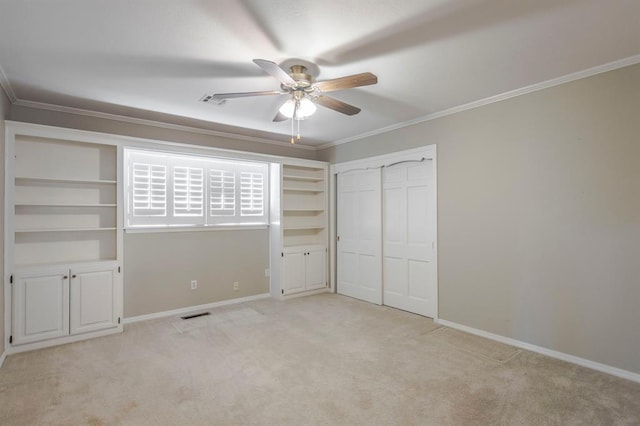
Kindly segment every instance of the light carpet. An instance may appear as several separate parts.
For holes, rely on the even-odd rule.
[[[324,294],[282,302],[268,299],[212,309],[210,315],[187,320],[172,317],[127,325],[121,334],[9,356],[0,370],[0,425],[415,425],[640,425],[640,384],[615,377],[436,325],[430,319],[332,294]]]

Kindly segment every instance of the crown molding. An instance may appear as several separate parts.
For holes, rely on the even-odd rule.
[[[13,105],[67,113],[155,127],[246,141],[263,143],[292,148],[316,151],[328,148],[422,123],[523,95],[574,81],[610,71],[640,63],[640,55],[632,56],[548,80],[454,107],[381,128],[317,146],[302,145],[268,139],[188,126],[101,112],[46,103],[18,99],[15,94],[1,66],[0,67],[0,85]]]
[[[311,150],[316,151],[316,147],[298,144],[291,144],[287,142],[280,141],[213,130],[196,127],[175,124],[152,120],[107,113],[84,109],[40,102],[17,99],[11,104],[19,106],[79,115],[90,117],[130,123],[134,124],[150,126],[172,130],[222,137],[239,140],[269,144],[298,149]]]
[[[545,89],[603,73],[628,66],[634,65],[640,63],[640,55],[635,55],[626,58],[590,68],[580,71],[534,84],[468,103],[433,113],[410,120],[385,127],[375,130],[321,145],[315,148],[318,150],[326,149],[335,146],[377,135],[421,123],[433,120],[454,114],[505,100]]]
[[[16,102],[17,98],[13,89],[1,65],[0,67],[0,86],[4,91],[9,100],[12,104]]]

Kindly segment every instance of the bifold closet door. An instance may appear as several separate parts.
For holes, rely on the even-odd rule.
[[[425,160],[421,162],[408,162],[385,168],[383,175],[383,215],[384,227],[383,236],[384,304],[393,307],[433,318],[436,313],[437,282],[435,261],[435,194],[433,170],[433,161]]]
[[[337,227],[337,293],[378,304],[382,304],[382,259],[381,178],[381,169],[358,170],[338,174]]]

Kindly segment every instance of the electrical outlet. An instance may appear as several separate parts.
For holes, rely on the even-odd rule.
[[[269,277],[270,275],[270,269],[268,268],[266,269],[265,270],[265,277]]]
[[[191,280],[191,290],[195,290],[199,287],[198,286],[197,280]]]
[[[239,282],[235,282],[234,281],[233,286],[234,291],[238,291],[239,289]]]

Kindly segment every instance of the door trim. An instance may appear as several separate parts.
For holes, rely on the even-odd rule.
[[[356,169],[380,168],[397,162],[426,159],[432,160],[434,174],[433,179],[434,187],[433,200],[435,208],[434,241],[435,239],[434,257],[436,284],[435,307],[434,320],[438,320],[439,312],[438,247],[437,190],[437,154],[436,143],[417,148],[389,153],[341,163],[331,164],[329,169],[330,179],[329,222],[329,240],[330,287],[332,292],[336,293],[337,263],[337,247],[336,243],[337,227],[337,175]]]

